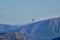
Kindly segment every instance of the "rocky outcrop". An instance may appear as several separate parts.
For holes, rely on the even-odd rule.
[[[9,32],[7,33],[0,33],[0,40],[26,40],[25,36],[21,33],[19,32]]]

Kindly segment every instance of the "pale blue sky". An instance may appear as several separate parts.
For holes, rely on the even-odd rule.
[[[48,19],[49,18],[60,17],[60,0],[0,0],[0,23],[5,23],[12,24],[16,24],[28,22],[32,22],[31,21],[34,16],[36,22],[36,20]]]

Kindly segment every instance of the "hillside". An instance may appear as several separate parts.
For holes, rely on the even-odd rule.
[[[18,25],[14,26],[14,27],[10,25],[4,25],[2,26],[2,25],[0,25],[1,28],[0,28],[0,34],[1,32],[4,33],[5,32],[5,33],[11,34],[12,33],[12,35],[16,33],[19,34],[18,36],[20,35],[21,36],[20,33],[23,35],[24,35],[24,38],[26,38],[24,40],[26,39],[26,40],[51,40],[52,38],[59,37],[60,36],[60,17],[57,18],[52,18],[52,19],[42,20],[42,21],[37,21],[38,22],[30,23],[31,24],[21,25],[21,26],[18,26]],[[13,28],[12,27],[13,27]],[[1,30],[2,30],[2,31]],[[3,31],[3,32],[2,31]],[[9,32],[9,33],[8,32]],[[8,36],[9,36],[9,35]],[[16,39],[17,40],[17,39]]]

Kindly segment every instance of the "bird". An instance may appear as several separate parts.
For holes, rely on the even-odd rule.
[[[31,20],[34,21],[34,18]]]

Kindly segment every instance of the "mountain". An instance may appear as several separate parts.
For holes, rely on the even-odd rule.
[[[33,22],[34,23],[26,24],[26,25],[21,25],[20,27],[19,25],[12,26],[12,25],[4,25],[4,26],[0,25],[1,28],[0,28],[0,32],[2,32],[3,31],[3,34],[5,32],[5,33],[11,34],[12,33],[12,35],[16,33],[19,34],[19,35],[17,35],[18,37],[19,35],[21,36],[20,33],[25,36],[24,36],[26,40],[51,40],[52,39],[60,36],[60,17],[57,18],[52,18],[52,19],[42,20],[42,21]],[[12,39],[14,36],[12,36]],[[1,30],[3,30],[1,31]],[[21,32],[19,33],[19,32]],[[9,32],[9,33],[8,32]],[[9,35],[8,35],[9,36]]]
[[[0,24],[0,33],[11,32],[13,32],[14,29],[21,28],[15,25],[12,25],[4,24]]]
[[[30,40],[46,40],[60,36],[60,17],[58,18],[54,18],[45,20],[32,23],[25,26],[20,30],[20,32],[25,34],[28,38]]]

